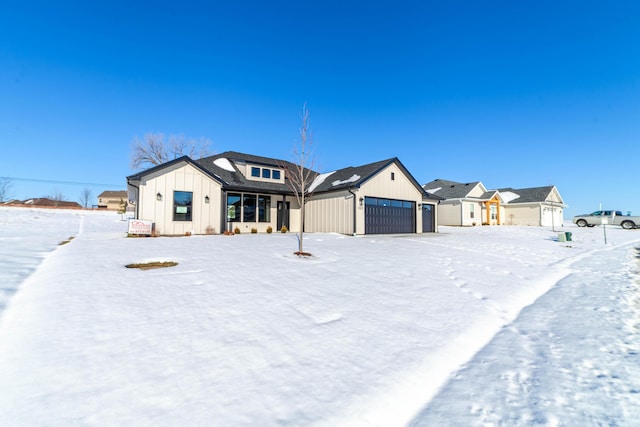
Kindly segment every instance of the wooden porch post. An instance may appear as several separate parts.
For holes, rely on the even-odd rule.
[[[490,218],[490,201],[486,201],[488,202],[483,202],[485,203],[486,217],[486,223],[487,225],[491,225]]]

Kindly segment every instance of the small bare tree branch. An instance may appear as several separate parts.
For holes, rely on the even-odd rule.
[[[305,102],[300,117],[302,122],[299,131],[300,139],[293,149],[293,162],[281,165],[285,171],[285,181],[292,192],[293,192],[300,207],[300,228],[298,242],[298,252],[303,254],[303,230],[305,214],[305,205],[308,198],[312,193],[309,189],[317,174],[313,169],[315,168],[315,159],[313,153],[313,140],[312,133],[309,126],[309,113]]]
[[[9,194],[13,184],[10,178],[5,177],[1,177],[3,178],[0,178],[0,202],[4,202],[5,201],[9,198]]]
[[[84,188],[81,193],[80,198],[80,202],[84,208],[88,208],[89,202],[91,198],[92,192],[90,188]]]
[[[132,169],[138,169],[144,166],[154,166],[162,164],[168,161],[179,157],[185,155],[195,159],[205,157],[209,152],[211,141],[205,138],[195,139],[188,139],[183,135],[170,135],[168,139],[161,133],[146,133],[143,139],[135,137],[132,144],[131,161],[131,165]]]

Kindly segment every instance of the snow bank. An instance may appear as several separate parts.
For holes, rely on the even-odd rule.
[[[20,421],[21,425],[73,424],[112,425],[189,425],[212,424],[230,426],[272,425],[365,426],[406,425],[419,414],[456,372],[526,307],[572,272],[574,263],[639,239],[637,232],[608,228],[609,246],[603,244],[602,229],[572,229],[574,242],[558,243],[556,231],[535,227],[507,227],[443,228],[435,235],[347,237],[333,234],[312,234],[305,237],[305,247],[314,257],[298,259],[296,236],[287,234],[124,239],[127,224],[85,215],[77,238],[51,253],[20,287],[0,320],[0,384],[12,393],[0,393],[0,418]],[[144,271],[124,268],[128,263],[168,259],[180,263],[176,267]],[[592,403],[606,407],[607,401]]]

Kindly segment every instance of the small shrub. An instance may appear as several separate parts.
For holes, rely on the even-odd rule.
[[[283,225],[280,230],[282,234],[283,233],[286,233],[288,230],[289,229],[285,226],[287,225]]]
[[[270,234],[271,234],[273,230],[271,226],[269,226],[266,230],[267,233]]]
[[[185,231],[185,236],[188,237],[192,235],[193,234],[189,231],[187,231],[186,233]]]
[[[236,226],[234,229],[234,234],[240,234],[241,232],[239,228],[239,227]]]
[[[160,268],[170,267],[178,265],[178,262],[168,261],[162,262],[155,262],[141,263],[137,263],[125,265],[126,268],[135,268],[143,270],[147,270],[151,269]]]
[[[258,232],[257,228],[251,228],[251,232],[252,234],[256,234]]]
[[[215,228],[211,227],[212,226],[207,226],[205,230],[205,232],[207,235],[211,235],[215,234]]]
[[[223,234],[227,236],[232,236],[235,234],[231,231],[225,230]]]
[[[59,245],[64,245],[68,243],[72,240],[74,239],[73,235],[72,237],[70,237],[66,240],[60,242]]]

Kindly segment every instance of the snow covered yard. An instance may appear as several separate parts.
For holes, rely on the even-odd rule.
[[[604,245],[602,228],[582,229],[566,226],[573,234],[573,242],[559,243],[551,230],[534,227],[441,228],[439,235],[348,237],[330,234],[307,234],[304,248],[315,256],[298,259],[296,236],[289,234],[124,239],[126,224],[115,217],[88,212],[80,217],[69,214],[57,226],[41,232],[57,243],[73,228],[78,237],[53,251],[22,284],[0,317],[0,418],[16,425],[218,425],[222,426],[277,425],[370,426],[445,425],[634,425],[639,410],[637,266],[634,247],[640,245],[640,230],[607,229],[609,243]],[[0,225],[29,220],[35,213],[0,208]],[[43,257],[16,234],[11,251],[31,260]],[[133,262],[178,261],[175,267],[143,271],[123,267]],[[1,252],[9,253],[3,228]]]

